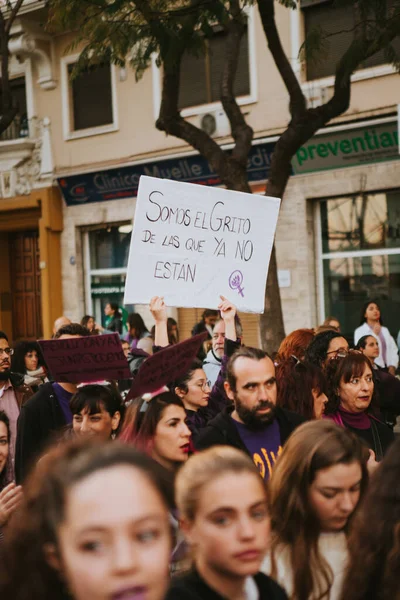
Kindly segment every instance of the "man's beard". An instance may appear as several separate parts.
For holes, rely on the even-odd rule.
[[[3,371],[0,371],[0,381],[5,381],[9,379],[11,374],[10,368],[8,366],[7,370]]]
[[[242,422],[250,429],[257,430],[261,430],[273,422],[276,416],[276,407],[270,400],[261,400],[256,406],[251,409],[246,408],[235,394],[234,405],[235,403],[235,409]],[[270,410],[265,413],[258,414],[257,411],[264,408],[269,408]]]

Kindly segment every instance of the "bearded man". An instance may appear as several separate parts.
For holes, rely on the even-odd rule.
[[[268,479],[284,444],[294,429],[304,421],[304,417],[276,406],[277,388],[274,364],[268,354],[259,349],[242,346],[232,356],[228,362],[226,380],[224,385],[227,396],[233,403],[208,423],[207,427],[200,433],[195,442],[197,451],[216,445],[230,445],[247,452],[252,458],[264,479]]]

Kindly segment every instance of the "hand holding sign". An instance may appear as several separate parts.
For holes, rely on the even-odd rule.
[[[218,306],[218,310],[220,310],[221,316],[225,323],[225,338],[235,341],[237,339],[235,322],[237,311],[236,306],[228,300],[228,299],[221,295],[221,301]]]

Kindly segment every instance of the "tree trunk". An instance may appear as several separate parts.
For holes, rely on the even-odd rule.
[[[277,351],[281,342],[285,336],[281,299],[278,281],[278,272],[275,245],[274,243],[269,267],[265,295],[265,305],[264,312],[260,317],[260,332],[262,348],[271,354]],[[266,196],[278,197],[282,200],[291,171],[291,163],[278,158],[278,153],[274,153],[272,159],[270,172],[266,187]]]

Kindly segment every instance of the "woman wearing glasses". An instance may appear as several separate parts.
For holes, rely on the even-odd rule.
[[[309,345],[305,353],[305,361],[313,364],[320,368],[325,369],[331,360],[336,358],[338,356],[343,356],[347,353],[349,346],[347,341],[340,333],[329,330],[316,335]]]
[[[331,361],[327,370],[327,374],[329,385],[329,400],[326,417],[332,420],[340,426],[348,428],[359,436],[374,453],[377,461],[381,460],[394,439],[393,431],[384,423],[377,418],[378,412],[376,397],[374,393],[375,389],[371,364],[368,358],[358,351],[350,351],[347,356]]]

